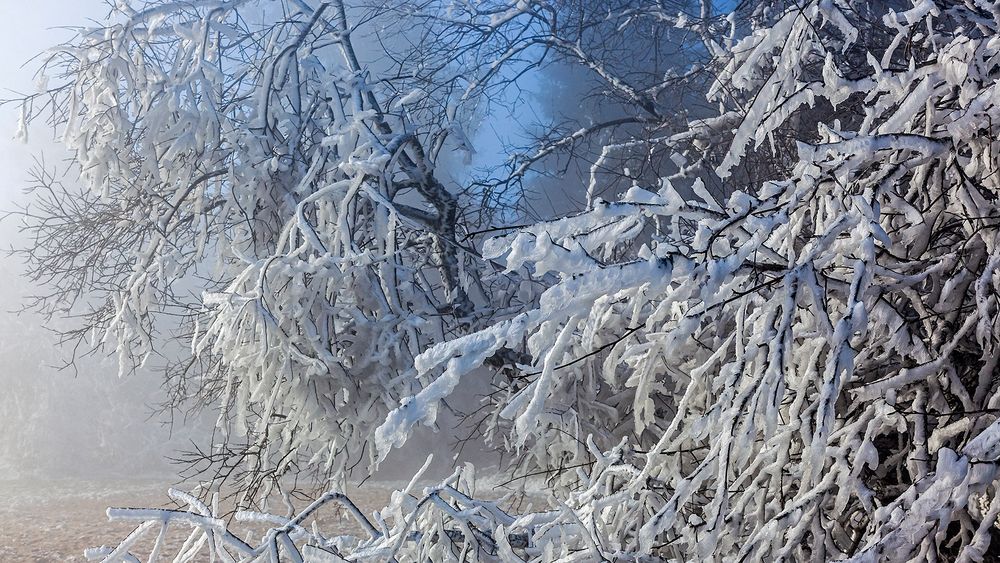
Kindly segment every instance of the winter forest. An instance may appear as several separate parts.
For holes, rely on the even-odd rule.
[[[177,470],[198,487],[169,489],[170,507],[109,508],[106,516],[133,531],[85,553],[94,561],[321,562],[1000,561],[1000,3],[983,0],[115,0],[30,62],[36,89],[2,101],[21,116],[8,132],[26,143],[38,135],[57,142],[69,158],[24,162],[26,197],[3,215],[18,234],[11,250],[33,292],[21,306],[53,332],[68,366],[96,357],[123,379],[149,378],[163,388],[163,408],[180,430],[191,416],[210,421],[188,444]],[[400,481],[377,507],[362,506],[350,491],[388,471]],[[115,424],[141,423],[147,412],[121,407]]]

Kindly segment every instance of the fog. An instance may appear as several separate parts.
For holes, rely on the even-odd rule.
[[[154,414],[163,397],[156,376],[147,371],[120,378],[115,360],[100,353],[81,358],[72,369],[63,367],[74,352],[70,347],[59,347],[53,330],[58,321],[49,322],[35,314],[21,311],[26,297],[43,290],[22,279],[20,260],[5,253],[0,259],[0,315],[0,425],[0,479],[66,478],[100,480],[123,476],[163,476],[177,472],[166,459],[205,431],[204,421],[177,420],[171,425],[169,416]],[[38,60],[30,60],[43,50],[72,36],[70,27],[104,16],[104,3],[98,0],[41,0],[28,4],[15,0],[0,0],[0,76],[4,100],[33,91]],[[14,139],[18,114],[15,104],[0,106],[0,209],[6,211],[29,200],[22,191],[29,185],[29,172],[34,158],[43,156],[47,164],[64,171],[66,155],[43,125],[31,129],[27,144]],[[0,223],[0,239],[5,250],[21,244],[16,219],[9,218]]]

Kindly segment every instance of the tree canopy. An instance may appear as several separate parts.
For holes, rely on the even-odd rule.
[[[463,385],[486,389],[482,404],[467,406],[479,439],[511,453],[501,472],[542,470],[553,488],[553,505],[519,514],[467,495],[468,473],[413,497],[401,492],[359,541],[309,535],[292,519],[268,537],[275,554],[300,539],[313,550],[355,560],[403,557],[425,560],[982,560],[997,530],[1000,382],[997,378],[1000,266],[996,125],[1000,11],[982,2],[819,0],[738,3],[735,7],[637,0],[610,3],[522,1],[376,3],[192,0],[116,6],[107,26],[84,30],[47,61],[47,90],[23,101],[26,121],[46,115],[74,153],[82,191],[43,187],[23,216],[36,244],[25,251],[33,276],[54,288],[38,305],[53,313],[81,314],[81,329],[120,351],[125,368],[153,354],[168,323],[191,352],[165,373],[181,398],[220,404],[223,444],[209,454],[242,475],[248,499],[285,475],[316,466],[339,481],[359,462],[375,465],[422,424],[434,426],[443,404]],[[555,61],[584,68],[595,79],[588,95],[606,98],[621,115],[571,131],[556,126],[490,174],[461,183],[441,175],[443,153],[473,150],[473,125],[522,83],[527,72]],[[537,166],[560,154],[589,171],[580,211],[523,225],[516,205]],[[686,54],[657,73],[612,38],[633,34],[636,50],[655,61],[669,28]],[[396,33],[406,46],[382,45],[368,62],[357,46]],[[214,546],[253,558],[265,552],[217,535]],[[698,110],[677,111],[676,100],[704,99]]]

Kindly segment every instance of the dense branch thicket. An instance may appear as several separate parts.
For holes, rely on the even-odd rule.
[[[118,5],[109,27],[82,31],[75,42],[55,52],[42,69],[56,84],[24,102],[26,118],[47,117],[74,153],[84,191],[65,190],[41,171],[35,201],[23,214],[34,245],[26,252],[31,277],[54,288],[38,304],[45,312],[80,316],[79,330],[66,338],[92,335],[118,348],[124,371],[146,360],[166,338],[179,334],[192,354],[167,368],[175,395],[221,403],[220,427],[229,457],[246,460],[251,492],[304,459],[334,475],[363,460],[367,438],[386,412],[420,387],[408,374],[417,353],[468,325],[474,309],[467,291],[480,291],[474,270],[462,268],[470,252],[455,237],[465,220],[458,189],[448,189],[434,172],[438,155],[460,129],[461,115],[435,111],[448,96],[431,97],[402,78],[376,81],[361,65],[343,4],[264,3],[257,21],[246,2],[193,2],[133,8]]]
[[[1000,10],[977,0],[872,3],[847,0],[742,3],[733,11],[635,0],[598,13],[581,3],[513,2],[399,4],[361,16],[418,22],[417,46],[385,80],[370,80],[351,45],[354,29],[340,3],[281,2],[278,24],[256,25],[243,17],[255,3],[202,1],[119,11],[122,23],[82,36],[49,64],[65,82],[27,103],[29,117],[47,103],[77,156],[89,196],[57,195],[26,218],[40,244],[30,253],[38,277],[52,276],[59,297],[97,290],[100,305],[87,321],[134,355],[150,353],[158,313],[189,311],[198,385],[227,408],[219,427],[250,440],[251,475],[280,475],[298,462],[324,463],[337,475],[372,442],[376,460],[405,442],[418,424],[435,424],[442,402],[488,365],[495,373],[480,412],[480,437],[511,452],[528,468],[576,468],[550,475],[557,503],[518,517],[444,487],[413,498],[402,492],[367,539],[333,545],[298,533],[305,544],[351,560],[399,555],[432,560],[984,560],[1000,510],[995,484],[1000,448],[998,177]],[[531,157],[516,153],[507,173],[466,190],[445,187],[435,175],[434,160],[466,116],[553,55],[586,67],[616,102],[632,108],[633,139],[612,138],[593,163],[586,210],[483,239],[456,237],[461,229],[504,227],[463,223],[464,216],[503,217],[506,210],[489,208],[543,159],[592,138],[600,127],[542,140]],[[701,50],[658,81],[595,49],[587,23],[606,33],[632,25],[673,26],[702,41]],[[659,177],[655,182],[622,171],[633,183],[609,202],[597,196],[613,152],[632,158],[646,150]],[[663,110],[677,76],[687,91],[703,81],[708,108],[682,119]],[[180,281],[197,279],[205,297],[180,301]],[[54,242],[63,237],[80,242],[67,257]],[[271,539],[291,542],[292,521]]]

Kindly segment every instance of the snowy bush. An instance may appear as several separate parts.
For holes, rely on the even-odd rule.
[[[998,159],[1000,11],[984,2],[822,0],[741,4],[740,13],[720,13],[707,1],[697,13],[669,13],[660,3],[636,1],[613,18],[655,20],[703,37],[713,81],[705,93],[715,112],[671,129],[652,95],[557,37],[523,40],[559,10],[542,1],[431,4],[389,11],[456,31],[478,73],[457,93],[452,80],[469,61],[459,56],[381,81],[369,80],[351,47],[351,28],[343,5],[288,2],[280,24],[258,26],[239,14],[250,3],[206,1],[119,10],[124,23],[82,34],[77,48],[54,60],[67,82],[25,106],[49,99],[82,168],[98,240],[124,241],[129,255],[104,259],[103,250],[83,251],[109,279],[93,324],[125,353],[150,354],[157,313],[187,307],[198,392],[222,402],[221,429],[247,440],[253,475],[281,476],[304,460],[342,478],[348,463],[370,454],[381,460],[420,424],[434,425],[442,403],[485,365],[496,367],[480,436],[520,457],[519,465],[552,471],[553,508],[516,515],[467,497],[451,484],[395,499],[367,540],[347,545],[283,519],[258,548],[227,541],[224,528],[205,507],[189,501],[195,516],[140,512],[114,514],[195,523],[205,543],[253,558],[268,551],[302,557],[295,541],[352,559],[398,557],[402,560],[984,560],[1000,508],[995,486],[1000,446],[998,355]],[[597,73],[612,91],[664,126],[650,142],[669,152],[674,171],[654,185],[636,183],[612,202],[590,195],[585,212],[510,230],[473,248],[457,236],[462,200],[434,177],[436,155],[458,129],[464,105],[509,76],[481,65],[481,56],[530,57],[539,45],[564,53]],[[51,226],[35,224],[41,266],[58,259]],[[202,280],[205,298],[179,304],[179,279]],[[617,140],[600,157],[636,146]],[[73,262],[90,291],[89,265]],[[211,259],[219,264],[205,281],[199,276]],[[597,162],[590,187],[602,181]]]
[[[220,561],[279,561],[285,558],[294,561],[396,561],[398,556],[403,560],[502,559],[540,552],[537,542],[541,539],[550,551],[552,537],[566,537],[566,531],[530,534],[521,530],[535,530],[537,526],[512,517],[493,502],[475,500],[463,492],[473,485],[473,468],[467,466],[436,486],[418,488],[415,483],[424,470],[419,471],[407,486],[393,493],[389,505],[368,517],[344,494],[332,492],[322,495],[292,517],[283,517],[260,512],[237,511],[231,524],[220,518],[218,494],[214,496],[211,508],[190,494],[172,489],[168,493],[181,509],[109,508],[109,519],[140,522],[135,530],[114,547],[100,547],[87,550],[88,559],[108,562],[139,561],[134,553],[146,552],[150,561],[169,556],[173,561],[186,562],[207,556]],[[338,509],[349,515],[366,535],[361,538],[324,530],[313,519],[320,511]],[[179,526],[193,530],[174,557],[167,553],[165,538],[170,528]],[[232,529],[238,523],[262,524],[269,527],[256,542],[243,541]]]

